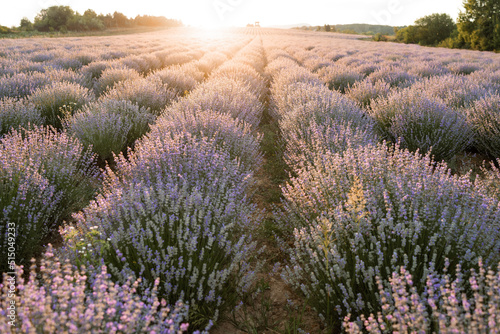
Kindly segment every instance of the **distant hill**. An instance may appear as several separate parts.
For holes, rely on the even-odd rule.
[[[267,26],[265,27],[272,28],[287,29],[298,28],[307,27],[311,27],[311,25],[306,23],[298,23],[298,24],[280,25],[275,25]]]
[[[336,31],[341,32],[346,31],[353,32],[361,34],[372,35],[379,33],[385,35],[395,35],[393,26],[383,25],[359,24],[342,24],[338,25],[335,25]]]
[[[335,25],[329,24],[321,26],[313,26],[305,24],[288,27],[291,28],[296,28],[305,30],[324,31],[339,32],[352,34],[373,35],[379,33],[383,35],[395,35],[394,28],[396,27],[385,25],[359,24],[339,24]],[[328,26],[330,30],[324,30]],[[396,28],[401,28],[400,26]]]

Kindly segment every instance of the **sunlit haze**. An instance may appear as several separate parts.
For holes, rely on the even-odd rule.
[[[424,0],[420,1],[412,0],[355,0],[351,1],[329,0],[311,0],[307,1],[283,0],[181,0],[174,1],[170,0],[158,1],[149,0],[133,1],[113,1],[91,0],[86,1],[66,0],[22,0],[12,2],[2,8],[0,15],[0,25],[9,26],[18,26],[20,21],[24,17],[32,20],[41,9],[56,5],[66,5],[81,13],[88,9],[92,9],[98,13],[108,14],[117,11],[129,17],[140,15],[164,16],[168,18],[178,19],[187,25],[209,27],[234,26],[241,26],[258,21],[263,26],[306,24],[314,25],[359,23],[380,24],[396,26],[409,25],[419,18],[434,13],[447,13],[455,20],[462,7],[462,0]]]

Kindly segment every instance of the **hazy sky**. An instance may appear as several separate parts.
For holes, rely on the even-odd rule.
[[[434,13],[447,13],[455,20],[462,7],[463,0],[310,0],[306,1],[292,0],[153,0],[120,1],[112,0],[13,0],[7,5],[2,3],[0,14],[0,25],[10,26],[19,25],[21,18],[28,17],[31,21],[41,9],[56,5],[67,5],[81,13],[90,8],[97,12],[106,14],[118,11],[130,17],[134,17],[139,14],[159,15],[182,20],[185,24],[209,26],[240,26],[258,21],[264,26],[289,24],[306,23],[313,25],[359,23],[398,25],[410,25],[418,18]]]

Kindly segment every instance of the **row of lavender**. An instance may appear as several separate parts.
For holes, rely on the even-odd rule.
[[[247,194],[252,182],[252,169],[258,167],[261,158],[258,148],[259,137],[248,123],[234,119],[224,112],[249,109],[239,117],[258,125],[262,106],[253,91],[266,89],[256,70],[243,63],[248,62],[258,70],[262,70],[263,60],[259,50],[246,49],[211,76],[210,84],[197,84],[240,48],[242,43],[232,43],[187,66],[152,72],[144,78],[127,79],[110,86],[97,101],[85,101],[81,108],[72,108],[59,119],[62,130],[52,127],[37,127],[15,130],[20,124],[8,124],[10,132],[1,139],[2,186],[2,251],[8,252],[8,226],[15,226],[16,261],[25,264],[59,223],[94,197],[101,183],[97,199],[75,217],[78,228],[67,226],[62,232],[67,242],[56,258],[49,249],[41,269],[42,281],[33,273],[28,282],[18,281],[20,332],[69,330],[75,332],[174,332],[186,330],[188,316],[193,327],[203,328],[217,317],[220,309],[235,302],[232,298],[245,290],[253,276],[245,264],[248,253],[254,246],[238,227],[248,224],[255,211]],[[135,148],[114,158],[115,169],[103,171],[96,167],[94,156],[86,145],[93,145],[101,160],[125,150],[127,144]],[[164,80],[185,84],[173,98],[153,85],[152,80]],[[37,111],[42,104],[31,101],[39,90],[35,90],[27,99],[3,100],[2,114],[11,111],[7,106],[33,103]],[[86,264],[89,269],[80,269],[61,263],[64,258],[77,265]],[[191,309],[179,301],[172,313],[166,304],[173,304],[179,299],[189,301]],[[124,145],[113,146],[115,134],[126,137]],[[17,331],[2,321],[2,332]],[[150,98],[165,100],[152,109]],[[56,96],[53,100],[64,107],[75,100],[63,102]],[[2,294],[2,305],[7,306],[9,293]],[[218,106],[218,93],[229,99]],[[150,127],[151,133],[134,144]],[[6,293],[10,285],[5,280],[2,289]],[[120,127],[127,120],[133,129]],[[45,86],[45,93],[49,94],[55,90]],[[100,144],[107,155],[96,149]],[[68,82],[55,83],[68,88]],[[160,113],[156,125],[150,125]],[[163,84],[168,91],[176,88]],[[193,93],[182,99],[191,89]]]
[[[184,43],[181,36],[165,39],[160,43],[159,37],[147,36],[151,41],[150,46],[139,38],[111,38],[90,41],[70,40],[65,43],[58,43],[48,41],[30,44],[6,42],[1,49],[0,66],[4,73],[0,77],[0,100],[2,112],[0,116],[0,134],[6,133],[11,126],[24,126],[28,124],[61,126],[61,118],[96,100],[117,99],[128,99],[155,113],[165,107],[173,98],[187,93],[212,70],[230,57],[251,39],[234,34],[225,41],[218,40],[211,44],[200,44],[201,36],[192,36],[183,33]],[[78,66],[68,67],[60,66],[58,62],[71,61],[85,57]],[[113,45],[113,51],[110,51],[109,45]],[[48,57],[39,57],[45,53]],[[189,48],[185,43],[190,43]]]
[[[115,279],[121,282],[130,277],[141,278],[141,289],[151,289],[156,279],[160,280],[159,293],[170,302],[180,299],[190,305],[189,320],[191,326],[201,329],[218,319],[221,312],[233,308],[252,283],[255,275],[250,266],[255,246],[249,233],[254,221],[259,219],[259,212],[251,201],[254,184],[253,174],[262,160],[259,148],[260,137],[255,131],[262,115],[263,106],[256,91],[262,92],[266,84],[256,70],[261,70],[264,64],[262,48],[256,39],[214,72],[207,81],[195,88],[185,99],[181,99],[164,110],[149,133],[135,145],[126,159],[123,154],[116,158],[116,172],[108,171],[105,189],[96,200],[75,217],[79,228],[90,231],[95,225],[101,233],[95,249],[86,256],[105,263]],[[81,254],[74,253],[75,259],[81,258]]]
[[[468,176],[451,176],[446,164],[436,164],[430,157],[404,149],[400,145],[410,146],[404,141],[396,146],[381,141],[386,134],[380,131],[379,120],[348,93],[327,89],[320,70],[312,72],[307,59],[298,55],[307,51],[296,52],[296,45],[282,45],[275,36],[267,39],[269,59],[268,71],[272,78],[272,98],[277,119],[286,144],[285,159],[292,171],[291,180],[282,187],[284,212],[277,213],[285,235],[294,235],[290,240],[282,240],[282,246],[289,257],[281,275],[287,283],[305,295],[330,330],[342,328],[351,333],[372,332],[497,332],[500,321],[500,271],[495,268],[500,261],[500,218],[499,199],[491,189],[498,183],[498,169],[488,172],[489,177],[472,183]],[[402,89],[395,88],[387,92],[387,98],[371,100],[374,105],[383,106],[397,99],[401,106],[392,106],[395,115],[407,106],[410,110],[404,115],[414,115],[431,103]],[[386,83],[377,81],[373,86],[386,87]],[[429,82],[423,79],[413,85]],[[457,126],[454,131],[464,130]]]
[[[376,120],[378,133],[386,139],[394,142],[400,140],[401,146],[414,151],[418,148],[423,155],[430,150],[437,161],[450,161],[459,154],[465,151],[477,151],[490,158],[500,158],[500,143],[498,135],[500,131],[500,122],[498,116],[500,105],[500,58],[496,54],[423,48],[415,45],[407,46],[370,43],[359,41],[336,39],[334,46],[328,38],[289,36],[292,41],[282,45],[298,62],[316,74],[329,88],[339,91],[360,104],[372,118]]]
[[[94,164],[89,146],[103,161],[133,146],[134,142],[148,131],[160,110],[178,98],[167,83],[154,84],[160,74],[172,70],[174,78],[180,77],[178,68],[169,68],[144,78],[133,78],[115,82],[96,102],[86,88],[66,81],[54,82],[49,86],[38,89],[26,98],[20,97],[0,100],[0,116],[6,132],[13,132],[2,139],[2,156],[4,187],[2,205],[4,219],[29,220],[18,227],[20,239],[18,245],[21,251],[17,251],[18,263],[28,263],[35,249],[61,219],[65,219],[85,205],[85,201],[92,197],[101,182],[100,172]],[[190,66],[191,71],[183,74],[183,78],[189,79],[196,75],[195,85],[243,45],[236,43],[225,48],[226,56],[220,52],[210,53]],[[40,124],[29,123],[36,112],[50,115]],[[41,189],[34,199],[29,195],[34,191],[33,187]],[[23,188],[25,193],[15,190]],[[1,265],[4,273],[6,264]],[[33,182],[28,182],[29,178],[34,178]],[[97,82],[102,78],[97,76]],[[47,192],[42,197],[41,192]],[[29,131],[34,126],[35,130]]]

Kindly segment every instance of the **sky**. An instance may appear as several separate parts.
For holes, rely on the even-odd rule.
[[[463,0],[307,0],[158,0],[119,1],[115,0],[15,0],[0,6],[0,25],[9,26],[18,26],[21,19],[25,16],[32,21],[40,10],[55,5],[63,5],[68,6],[82,14],[87,9],[92,9],[98,13],[108,14],[117,11],[133,18],[137,15],[148,15],[163,16],[174,19],[179,19],[186,25],[211,27],[230,26],[242,26],[259,21],[262,26],[300,24],[300,23],[313,25],[358,23],[381,24],[395,26],[411,25],[418,18],[435,13],[447,13],[455,20],[462,8]]]

